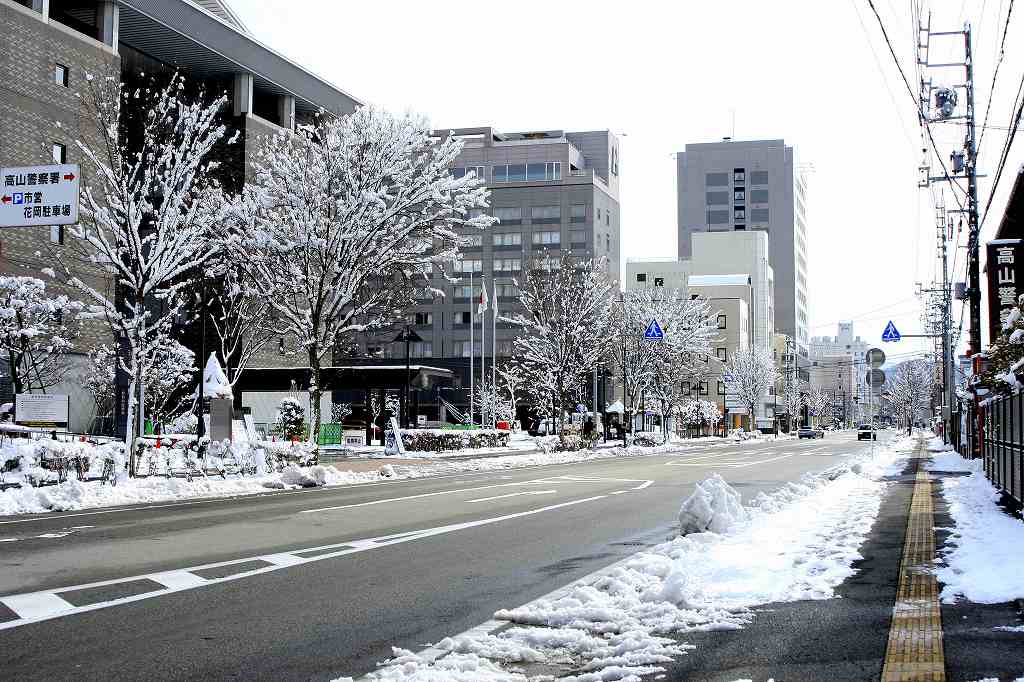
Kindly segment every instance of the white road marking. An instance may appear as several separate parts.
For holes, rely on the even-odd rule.
[[[38,592],[21,595],[15,595],[3,598],[3,603],[23,620],[40,620],[50,618],[60,613],[74,608],[71,604],[53,593]]]
[[[18,541],[18,538],[0,538],[0,542],[14,542]]]
[[[469,503],[474,503],[490,501],[514,497],[526,495],[531,495],[552,494],[557,493],[557,490],[540,490],[534,491],[523,491],[501,495],[474,499],[466,501]]]
[[[606,498],[607,495],[602,494],[514,513],[387,536],[356,540],[268,555],[249,557],[156,573],[108,580],[29,593],[0,597],[0,602],[19,615],[19,619],[0,623],[0,630],[9,629],[32,623],[139,601],[208,585],[242,579],[307,563],[315,562],[425,538],[556,510]],[[75,607],[61,598],[60,593],[113,585],[144,579],[149,579],[167,588],[79,607]],[[261,559],[271,565],[219,578],[204,579],[193,572],[202,570],[246,563]],[[315,551],[324,552],[311,557],[303,557],[299,554]]]
[[[305,510],[301,510],[297,513],[312,513],[362,507],[409,500],[481,490],[520,485],[528,485],[537,482],[537,480],[529,481],[487,485],[468,488],[463,488],[432,492],[370,501],[366,502],[332,506]]]
[[[766,463],[783,459],[793,456],[792,454],[785,454],[777,457],[740,464],[733,465],[733,468],[742,468]]]

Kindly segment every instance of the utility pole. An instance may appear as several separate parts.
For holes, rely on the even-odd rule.
[[[946,210],[944,204],[937,206],[936,225],[943,269],[940,293],[941,375],[942,415],[944,423],[944,438],[948,439],[954,397],[951,367],[954,349],[951,342],[951,301],[946,250],[947,213],[967,214],[968,227],[966,296],[969,310],[968,356],[982,351],[981,333],[980,236],[980,224],[978,207],[976,122],[972,33],[970,24],[965,24],[962,30],[940,32],[931,30],[930,12],[926,25],[918,24],[917,61],[920,77],[919,118],[941,164],[942,175],[932,176],[927,162],[922,167],[921,187],[927,187],[933,182],[949,182],[959,209]],[[967,131],[961,147],[949,154],[950,166],[947,166],[932,137],[929,126],[934,122],[943,122],[963,119]],[[952,36],[963,40],[963,61],[932,63],[929,58],[931,39]],[[934,85],[930,76],[926,79],[924,74],[928,69],[963,69],[964,79],[962,83],[953,82],[947,85]],[[964,108],[958,109],[958,92],[964,95]],[[958,190],[965,193],[966,204],[962,203],[956,194]],[[960,182],[966,181],[966,192]]]

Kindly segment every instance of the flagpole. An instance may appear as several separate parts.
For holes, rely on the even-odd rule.
[[[486,362],[485,358],[486,342],[485,335],[486,309],[485,305],[486,291],[486,280],[483,274],[481,276],[481,297],[480,301],[481,333],[481,368],[480,372],[481,380],[482,399],[481,406],[481,427],[485,427],[486,413],[486,403],[484,391],[486,387]]]
[[[471,267],[470,272],[470,292],[469,303],[470,307],[469,344],[470,372],[470,396],[469,411],[470,425],[474,424],[474,347],[473,324],[473,310],[474,300],[473,293],[474,289],[473,284],[473,272]]]
[[[497,405],[496,372],[496,323],[498,315],[498,299],[496,287],[496,283],[492,280],[493,303],[492,318],[492,381],[491,388],[493,396],[492,417],[492,428],[496,429],[497,419],[496,409]]]

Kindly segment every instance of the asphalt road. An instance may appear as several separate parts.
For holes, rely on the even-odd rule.
[[[496,609],[522,604],[671,535],[678,506],[695,484],[716,470],[748,498],[837,463],[869,446],[847,431],[816,440],[718,445],[679,453],[247,497],[1,519],[0,552],[0,677],[19,680],[320,679],[367,673],[396,646],[416,650],[488,620]]]

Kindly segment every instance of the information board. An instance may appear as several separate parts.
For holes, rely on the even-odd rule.
[[[79,164],[55,164],[57,165],[0,168],[0,227],[45,226],[78,223],[79,191]]]

